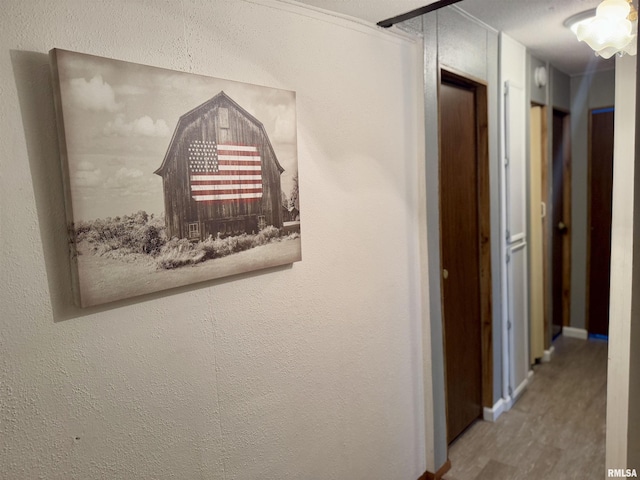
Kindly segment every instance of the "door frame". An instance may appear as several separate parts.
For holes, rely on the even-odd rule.
[[[573,227],[572,218],[572,207],[571,202],[572,194],[571,187],[572,183],[571,176],[571,163],[572,158],[571,145],[571,112],[561,108],[553,107],[551,112],[556,111],[563,114],[563,180],[562,188],[563,202],[563,217],[568,225],[567,233],[563,237],[562,246],[563,250],[562,301],[562,323],[563,327],[570,327],[571,301],[571,289],[572,231]],[[553,157],[549,160],[553,163]]]
[[[543,293],[544,303],[543,307],[544,337],[544,346],[545,350],[549,350],[551,346],[551,339],[550,328],[551,318],[550,314],[552,297],[551,299],[550,264],[550,245],[549,236],[550,232],[549,225],[550,221],[549,210],[550,201],[549,194],[549,136],[548,127],[549,129],[548,115],[549,109],[547,105],[534,104],[541,107],[541,141],[542,145],[541,160],[541,177],[542,199],[545,206],[545,217],[542,223],[543,261]]]
[[[487,83],[479,79],[471,77],[450,67],[440,64],[438,70],[438,99],[440,98],[440,87],[443,81],[466,88],[474,89],[475,95],[476,121],[476,139],[478,174],[478,192],[477,211],[478,221],[479,275],[481,343],[482,399],[482,407],[493,408],[493,346],[492,339],[493,321],[491,255],[491,247],[490,222],[491,218],[490,203],[490,178]],[[440,276],[441,288],[442,326],[444,331],[444,290]],[[439,171],[442,158],[439,143]],[[438,100],[438,123],[440,116],[440,104]],[[439,192],[439,209],[441,212],[441,196]],[[442,245],[440,241],[440,258],[442,258]],[[444,348],[444,333],[443,335],[443,350]],[[446,382],[445,384],[445,399],[446,397]]]
[[[587,259],[586,268],[585,309],[585,329],[589,333],[590,315],[589,303],[590,289],[591,259],[591,228],[592,216],[591,201],[592,193],[591,189],[592,175],[592,147],[591,143],[592,133],[592,115],[594,111],[610,108],[614,110],[616,106],[607,106],[603,107],[592,108],[588,110],[588,155],[587,159],[588,163],[587,192],[588,192],[587,203],[587,241],[586,257]],[[614,125],[614,133],[615,131],[615,123]]]
[[[542,307],[543,325],[543,344],[544,350],[549,350],[551,343],[550,328],[551,288],[549,276],[550,256],[549,243],[549,207],[550,203],[549,198],[549,161],[548,106],[532,101],[529,106],[529,115],[533,108],[540,108],[540,175],[541,201],[544,205],[542,215],[542,229],[541,233],[542,239],[542,285],[543,303]],[[531,155],[531,142],[529,145],[529,155]]]

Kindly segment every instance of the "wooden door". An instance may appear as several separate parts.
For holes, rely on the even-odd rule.
[[[570,280],[570,207],[569,166],[570,156],[568,141],[570,134],[568,113],[553,109],[552,132],[552,234],[551,238],[552,272],[552,334],[554,338],[562,331],[562,327],[569,324]]]
[[[590,121],[590,134],[589,225],[588,296],[587,321],[589,333],[599,335],[608,335],[609,316],[610,280],[612,200],[614,121],[614,108],[591,110]]]
[[[476,93],[474,88],[454,84],[443,80],[440,90],[440,191],[441,213],[441,249],[443,273],[442,286],[447,413],[447,434],[449,443],[482,414],[482,368],[480,302],[480,266],[478,206],[478,183],[479,179],[477,138]]]

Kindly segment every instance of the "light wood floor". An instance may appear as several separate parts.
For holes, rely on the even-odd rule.
[[[555,350],[551,363],[534,366],[534,375],[527,389],[509,412],[503,413],[495,423],[477,421],[450,446],[449,453],[452,469],[444,476],[444,480],[503,480],[552,479],[601,480],[606,477],[605,466],[605,434],[607,343],[603,341],[574,339],[560,336],[554,343]]]

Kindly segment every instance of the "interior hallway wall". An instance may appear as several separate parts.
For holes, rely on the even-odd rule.
[[[549,66],[547,62],[539,59],[527,52],[527,66],[528,88],[530,102],[534,102],[540,105],[548,105],[549,89]],[[536,85],[535,72],[538,67],[544,67],[547,71],[547,83],[544,85]]]
[[[589,133],[588,129],[589,121],[589,111],[596,108],[609,107],[613,106],[615,102],[615,70],[610,70],[571,77],[572,181],[572,226],[573,230],[572,243],[571,327],[585,329],[587,301],[586,294],[587,268],[588,217],[588,193],[589,189],[588,178]]]
[[[0,172],[0,275],[3,288],[0,294],[0,425],[2,477],[14,479],[120,478],[295,479],[416,479],[426,470],[421,324],[426,315],[421,300],[419,217],[418,162],[424,154],[421,46],[414,40],[284,2],[269,0],[172,0],[88,2],[81,0],[5,0],[0,21]],[[297,91],[303,261],[289,266],[198,285],[85,311],[72,307],[61,180],[47,52],[55,47],[134,62]]]
[[[616,81],[615,122],[624,123],[623,147],[625,147],[623,173],[630,175],[629,162],[633,161],[633,230],[625,230],[624,235],[632,234],[633,250],[633,262],[631,284],[631,318],[624,317],[614,320],[618,335],[615,346],[609,343],[610,349],[620,347],[619,355],[616,359],[618,366],[621,359],[625,359],[628,350],[629,359],[628,382],[629,399],[628,399],[626,467],[640,470],[640,404],[638,400],[640,396],[640,263],[637,259],[640,254],[637,239],[640,239],[640,171],[638,167],[640,154],[637,141],[640,135],[638,84],[640,80],[638,72],[639,64],[636,57],[625,56],[626,60],[616,59],[616,75],[620,72],[622,78],[620,82]],[[623,318],[629,322],[629,331],[618,322]],[[624,281],[628,279],[626,270],[620,280]],[[625,382],[626,378],[617,377],[616,382]],[[628,295],[629,284],[623,287]],[[627,372],[623,369],[620,373],[626,376]],[[615,403],[614,408],[624,404]],[[628,339],[620,335],[629,334]],[[619,117],[618,109],[623,109]],[[618,355],[618,351],[609,356]],[[622,241],[628,242],[628,237]],[[615,430],[609,431],[615,435]],[[623,195],[629,191],[622,191]],[[624,247],[624,243],[617,246]],[[624,421],[624,414],[620,416]],[[630,158],[633,151],[633,160]]]
[[[527,88],[529,104],[535,104],[539,106],[548,106],[551,87],[549,83],[550,69],[548,62],[539,59],[527,52],[527,73],[528,83]],[[530,250],[529,263],[530,271],[539,270],[543,276],[542,294],[543,298],[542,315],[547,324],[542,326],[548,334],[542,338],[543,347],[548,353],[551,343],[551,301],[552,289],[550,280],[544,285],[544,269],[546,268],[548,275],[551,271],[551,256],[548,251],[545,259],[543,249],[542,265],[538,267],[533,266],[535,261],[532,249]],[[537,85],[535,74],[537,68],[545,68],[547,82],[543,85]],[[550,232],[550,215],[546,215],[542,220],[542,228]],[[528,127],[527,138],[527,152],[531,152],[533,148],[530,129]],[[536,309],[529,298],[530,324],[535,317]],[[536,208],[529,204],[530,210],[527,224],[532,225],[533,211],[537,212]],[[549,207],[548,200],[549,188],[540,201],[545,203],[545,213]],[[533,358],[539,356],[539,348],[532,347]],[[547,109],[547,118],[540,121],[548,123],[549,119],[548,108]],[[531,160],[530,156],[528,166],[531,172]],[[550,139],[547,132],[546,140],[548,144]],[[532,342],[535,335],[532,327]],[[533,198],[531,190],[528,197]],[[551,148],[547,148],[547,156]]]
[[[447,461],[445,386],[444,388],[444,362],[440,281],[441,277],[440,250],[439,187],[439,172],[438,87],[440,66],[451,69],[460,74],[484,82],[488,85],[491,230],[493,334],[493,402],[502,397],[501,317],[502,311],[500,273],[500,257],[499,176],[500,165],[499,154],[498,100],[500,93],[498,82],[498,32],[490,27],[481,23],[455,7],[448,7],[404,23],[404,28],[422,33],[424,40],[424,104],[426,132],[426,174],[429,281],[429,298],[439,300],[430,302],[431,338],[432,389],[425,389],[427,395],[432,394],[433,414],[433,438],[427,438],[427,442],[433,441],[436,470]]]
[[[552,66],[548,66],[549,70],[549,95],[552,100],[550,106],[571,113],[572,184],[572,245],[570,327],[585,329],[586,307],[586,281],[588,202],[588,132],[589,110],[613,105],[615,92],[615,71],[594,72],[570,77]],[[531,100],[543,105],[547,104],[545,87],[536,87],[533,81],[533,73],[536,67],[547,64],[531,56],[529,69]],[[553,158],[551,137],[549,139],[549,159]],[[552,120],[552,109],[548,110],[548,125]],[[552,183],[550,177],[548,195],[552,194]],[[550,322],[552,312],[548,310],[547,314]],[[548,224],[549,232],[556,226]],[[551,268],[550,258],[547,268]]]
[[[637,73],[638,62],[636,56],[624,56],[616,59],[615,80],[615,112],[612,226],[610,321],[609,340],[609,357],[607,377],[606,463],[606,467],[615,469],[640,468],[640,431],[637,427],[640,417],[637,398],[640,393],[640,385],[637,365],[640,337],[638,308],[640,299],[639,291],[640,279],[639,262],[633,260],[638,254],[637,238],[640,231],[640,196],[637,191],[640,186],[640,170],[636,168],[638,154],[636,141],[639,124],[637,120],[638,109],[637,82],[640,77]]]

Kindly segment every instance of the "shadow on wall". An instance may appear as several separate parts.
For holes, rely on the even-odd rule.
[[[65,211],[64,188],[59,149],[53,88],[48,54],[43,53],[11,50],[11,58],[20,107],[37,211],[39,227],[54,322],[76,318],[124,306],[231,281],[236,281],[274,271],[290,269],[290,264],[242,274],[229,278],[208,281],[89,308],[80,308],[75,305],[72,290],[72,280]]]
[[[70,268],[67,240],[62,178],[60,165],[53,94],[48,55],[42,53],[12,50],[10,53],[21,112],[37,210],[41,238],[53,313],[55,322],[78,315],[72,311],[73,303]]]

